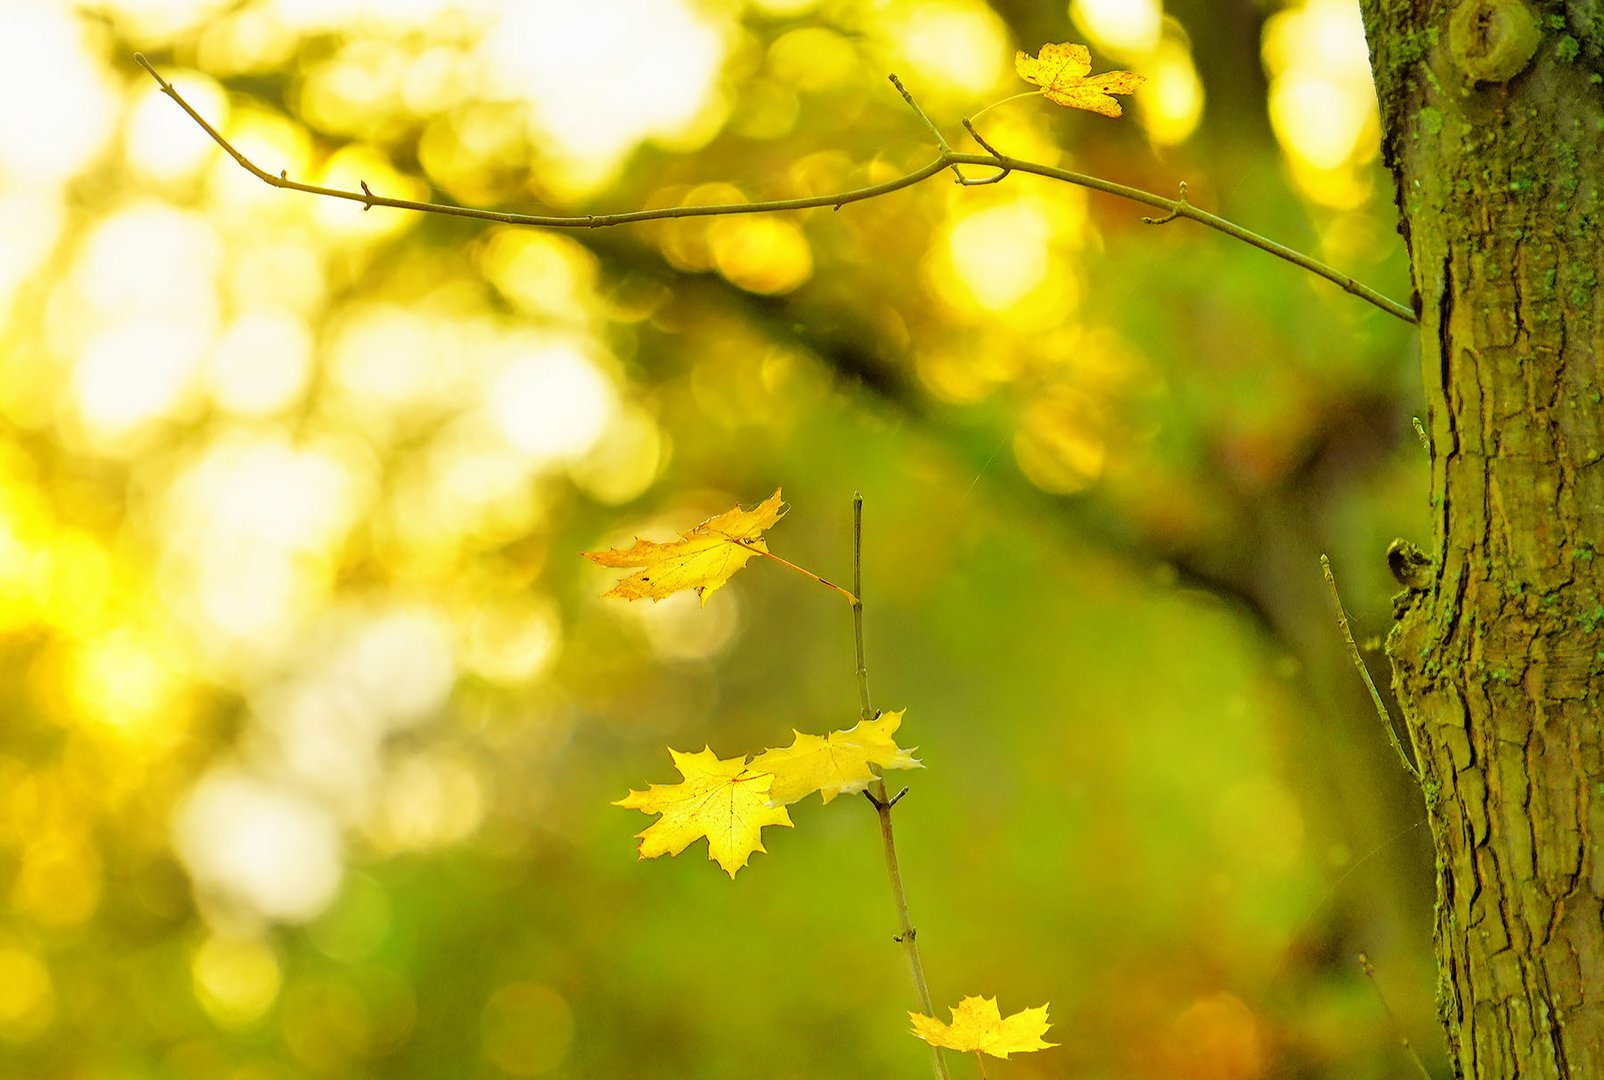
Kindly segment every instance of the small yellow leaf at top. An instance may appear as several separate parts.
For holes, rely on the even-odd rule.
[[[951,1025],[918,1013],[909,1012],[913,1034],[932,1045],[962,1052],[980,1052],[1006,1059],[1010,1053],[1040,1050],[1059,1045],[1043,1041],[1041,1037],[1050,1025],[1047,1019],[1048,1005],[1023,1010],[1006,1018],[1001,1017],[995,998],[967,996],[950,1011],[953,1018]]]
[[[1016,52],[1015,69],[1021,78],[1042,87],[1041,93],[1049,100],[1061,105],[1081,109],[1113,118],[1122,116],[1122,106],[1111,94],[1131,94],[1146,80],[1145,76],[1128,71],[1112,71],[1089,77],[1091,58],[1087,47],[1072,42],[1042,45],[1038,56],[1031,56],[1023,51]]]
[[[658,542],[638,538],[631,547],[583,553],[584,557],[600,565],[619,568],[640,567],[640,571],[624,578],[603,596],[632,600],[646,598],[656,601],[685,589],[695,589],[703,604],[755,555],[768,551],[760,535],[779,520],[787,510],[779,490],[749,511],[738,507],[700,523],[684,533],[678,541]]]

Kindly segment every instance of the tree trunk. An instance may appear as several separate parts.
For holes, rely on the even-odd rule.
[[[1430,413],[1435,555],[1393,564],[1408,585],[1388,644],[1395,684],[1421,767],[1437,858],[1436,942],[1440,1011],[1456,1076],[1469,1080],[1604,1079],[1604,749],[1599,704],[1604,698],[1604,407],[1601,403],[1604,320],[1597,284],[1604,258],[1604,91],[1599,74],[1604,8],[1597,0],[1528,4],[1521,0],[1362,0],[1385,136],[1418,298],[1422,368]]]

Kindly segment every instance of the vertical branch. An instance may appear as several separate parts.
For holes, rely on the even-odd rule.
[[[891,813],[893,807],[906,793],[906,788],[889,798],[883,778],[877,778],[865,795],[875,808],[878,817],[884,855],[899,930],[894,940],[903,947],[922,1013],[932,1017],[935,1013],[916,940],[917,931],[912,922],[895,846]],[[853,615],[861,714],[864,721],[875,717],[869,694],[864,644],[861,575],[862,510],[863,496],[855,491],[853,501]],[[932,1047],[936,1080],[950,1080],[943,1053],[939,1047]]]
[[[856,673],[860,697],[860,716],[862,720],[873,720],[874,714],[868,684],[864,642],[861,582],[861,550],[863,498],[861,492],[854,492],[853,503],[853,567],[852,606],[856,652]]]

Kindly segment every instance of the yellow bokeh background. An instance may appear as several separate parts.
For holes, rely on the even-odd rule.
[[[1321,257],[1398,275],[1375,160],[1377,122],[1356,6],[1343,0],[1267,4],[1247,76],[1267,88],[1257,116],[1215,114],[1211,41],[1195,5],[1089,0],[1016,11],[971,0],[556,3],[552,0],[0,0],[0,481],[0,1075],[63,1077],[902,1075],[924,1064],[903,1033],[900,971],[859,977],[859,936],[884,937],[872,844],[820,829],[850,856],[760,860],[731,891],[694,858],[636,867],[627,817],[606,804],[664,767],[664,745],[732,752],[854,710],[839,611],[753,573],[708,604],[610,605],[577,551],[674,531],[783,484],[800,509],[785,526],[794,553],[842,575],[845,495],[870,493],[877,646],[897,703],[937,713],[918,740],[948,778],[910,844],[951,978],[1018,975],[1020,1006],[1051,994],[1070,1054],[1013,1075],[1271,1076],[1281,1052],[1314,1075],[1368,1075],[1389,1041],[1350,983],[1300,954],[1344,933],[1321,891],[1396,825],[1385,803],[1321,815],[1300,800],[1298,651],[1241,610],[1228,617],[1200,589],[1238,574],[1234,553],[1254,499],[1291,490],[1315,422],[1403,390],[1380,361],[1402,339],[1295,272],[1072,188],[1012,178],[993,186],[927,185],[841,210],[688,218],[614,230],[534,230],[316,198],[263,185],[209,140],[132,60],[141,50],[223,136],[271,175],[389,197],[568,215],[824,194],[885,180],[930,160],[931,135],[884,82],[896,70],[955,144],[967,114],[1007,153],[1256,210]],[[1149,76],[1122,126],[1022,98],[1011,63],[1027,32],[1089,42],[1100,64]],[[1390,479],[1334,512],[1356,537],[1392,510]],[[1146,983],[1115,1009],[1089,976],[1046,984],[1073,966]],[[1350,917],[1397,935],[1385,874]],[[1046,869],[1030,845],[1050,802],[1070,816]],[[978,738],[978,702],[1019,717],[1019,733]],[[1189,753],[1194,708],[1235,750]],[[1399,945],[1398,986],[1419,992],[1418,940]],[[1048,650],[1066,596],[1085,610]],[[1032,961],[1022,929],[1064,940]],[[1028,906],[1069,892],[1085,916]],[[917,695],[971,668],[976,686]],[[1121,909],[1123,954],[1100,951]],[[1241,334],[1265,341],[1263,364],[1242,355]],[[1286,985],[1312,1003],[1289,1016]]]

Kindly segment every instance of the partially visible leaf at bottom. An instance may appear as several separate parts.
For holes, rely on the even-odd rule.
[[[633,791],[613,804],[661,815],[660,819],[638,834],[640,858],[654,858],[666,853],[676,855],[697,838],[707,837],[710,859],[716,862],[733,878],[754,851],[764,851],[760,836],[762,826],[793,826],[784,806],[770,806],[771,773],[749,771],[743,758],[720,760],[708,747],[697,753],[669,751],[684,782],[670,785],[651,785],[646,792]]]
[[[1006,1018],[1001,1017],[995,998],[967,996],[950,1011],[953,1018],[951,1025],[918,1013],[909,1012],[913,1033],[931,1045],[963,1052],[977,1051],[1005,1059],[1012,1053],[1046,1049],[1057,1045],[1041,1039],[1050,1025],[1047,1019],[1048,1005],[1023,1010]]]

